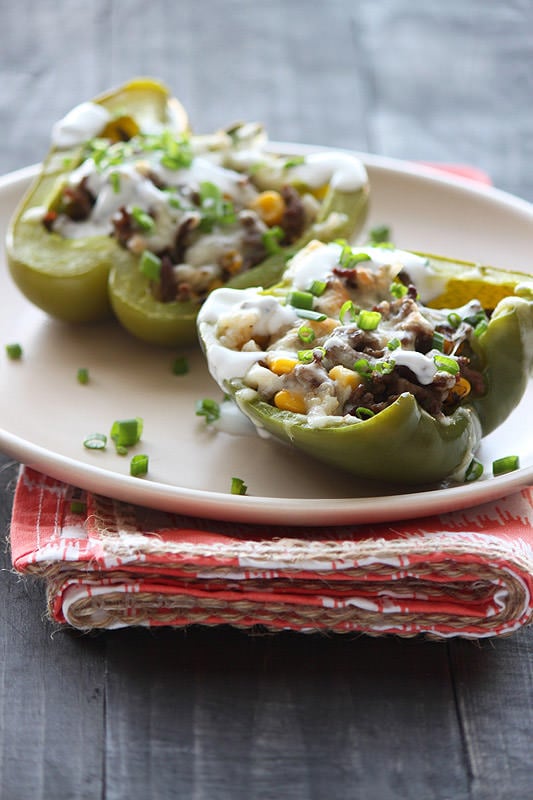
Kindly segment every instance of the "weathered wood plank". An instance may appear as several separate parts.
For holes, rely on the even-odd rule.
[[[0,796],[17,800],[31,797],[40,800],[61,796],[79,800],[94,800],[102,795],[102,753],[104,746],[104,699],[105,643],[103,639],[84,638],[64,632],[53,635],[51,626],[42,620],[45,603],[42,586],[35,582],[20,579],[11,573],[7,548],[2,548],[0,592]],[[17,466],[0,455],[0,534],[4,542],[8,531],[11,502],[17,470]]]
[[[195,631],[144,633],[127,631],[107,638],[109,665],[107,696],[107,785],[109,798],[150,796],[171,797],[171,787],[179,785],[183,797],[227,799],[236,797],[281,798],[366,798],[371,786],[376,798],[412,797],[468,799],[468,786],[445,646],[417,641],[291,635],[250,636],[228,629]]]
[[[458,709],[463,729],[465,752],[471,775],[471,800],[505,800],[510,797],[530,797],[533,790],[533,773],[531,765],[531,742],[533,738],[533,703],[532,632],[526,629],[508,639],[474,644],[470,642],[454,642],[450,649]]]

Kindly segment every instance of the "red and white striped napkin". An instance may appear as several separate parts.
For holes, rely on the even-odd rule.
[[[40,576],[46,580],[49,612],[54,621],[83,629],[144,626],[231,625],[248,629],[261,625],[271,630],[358,632],[374,634],[482,637],[507,634],[530,622],[533,610],[533,489],[465,511],[405,522],[328,528],[272,527],[216,522],[158,512],[82,491],[24,467],[17,485],[11,531],[13,567],[24,574]]]

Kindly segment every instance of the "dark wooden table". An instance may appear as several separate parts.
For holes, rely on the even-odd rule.
[[[448,643],[348,636],[249,635],[229,629],[131,630],[88,636],[54,630],[45,618],[42,587],[12,575],[6,546],[0,585],[0,797],[9,800],[193,798],[197,800],[404,798],[420,800],[522,800],[533,796],[531,741],[533,733],[533,633],[527,629],[505,640]],[[76,103],[139,73],[163,78],[184,101],[196,129],[206,131],[241,118],[264,120],[273,139],[343,146],[396,157],[471,164],[487,171],[496,185],[533,201],[533,5],[525,0],[489,3],[484,0],[267,0],[150,0],[0,0],[0,173],[38,161],[47,148],[51,124]],[[0,455],[0,531],[7,538],[17,465]]]

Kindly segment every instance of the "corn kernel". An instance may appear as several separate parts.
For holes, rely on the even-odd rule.
[[[362,382],[361,376],[355,371],[349,369],[341,365],[336,365],[335,367],[331,368],[328,374],[330,378],[339,384],[343,387],[348,387],[355,388],[361,384]]]
[[[294,359],[286,358],[275,358],[269,363],[269,367],[271,371],[278,375],[286,374],[291,372],[298,363],[298,361]]]
[[[294,413],[305,414],[306,412],[306,405],[303,396],[286,390],[279,390],[274,397],[274,403],[278,409],[289,411]]]
[[[457,381],[452,391],[459,398],[463,398],[469,395],[471,390],[471,386],[469,382],[466,378],[462,377]]]
[[[270,226],[279,225],[282,221],[286,206],[283,198],[279,192],[272,190],[267,190],[258,195],[251,204],[251,208],[257,212],[266,225]]]

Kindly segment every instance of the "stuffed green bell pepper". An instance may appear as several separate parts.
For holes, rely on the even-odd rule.
[[[53,127],[51,149],[39,175],[26,194],[10,225],[7,237],[7,254],[10,270],[15,282],[28,299],[54,317],[71,322],[81,322],[101,319],[111,315],[108,282],[111,266],[119,264],[133,268],[137,260],[129,251],[120,247],[116,238],[109,236],[111,230],[104,205],[113,206],[112,198],[101,197],[98,206],[90,189],[88,175],[85,180],[80,176],[88,163],[95,164],[108,153],[121,151],[127,141],[139,135],[141,131],[173,131],[177,135],[186,130],[188,125],[185,111],[160,83],[147,79],[137,79],[73,109]],[[90,214],[92,222],[75,225]],[[114,177],[106,189],[113,194]]]
[[[261,284],[266,286],[278,281],[290,253],[316,236],[326,241],[358,234],[366,218],[369,188],[365,167],[354,155],[324,152],[294,158],[270,153],[262,126],[243,123],[210,135],[194,136],[185,130],[185,124],[172,125],[160,86],[146,82],[146,94],[142,118],[138,119],[138,86],[134,109],[129,104],[132,84],[119,91],[122,111],[116,121],[113,112],[120,107],[115,93],[88,104],[89,112],[69,114],[54,132],[54,147],[41,176],[22,205],[8,236],[8,256],[13,276],[25,295],[54,316],[73,321],[96,319],[111,308],[122,325],[138,338],[164,346],[195,342],[197,309],[213,289],[228,284],[238,287]],[[72,124],[82,133],[71,137]],[[185,115],[172,117],[183,124]]]
[[[489,294],[493,298],[508,293],[491,309],[472,296],[458,308],[433,308],[436,298],[446,295],[448,282],[455,281],[464,289],[485,281],[478,266],[382,247],[351,248],[348,244],[313,241],[291,259],[280,284],[266,291],[258,287],[239,291],[226,288],[211,293],[198,316],[199,334],[213,377],[259,429],[324,462],[342,468],[359,477],[407,485],[428,484],[448,478],[463,480],[482,437],[503,422],[520,400],[526,387],[533,359],[533,287],[525,275],[490,271],[496,285]]]

